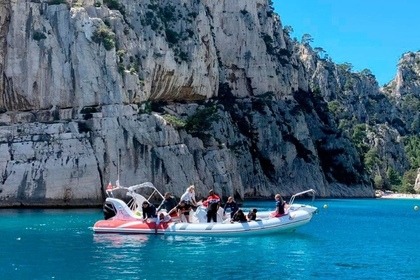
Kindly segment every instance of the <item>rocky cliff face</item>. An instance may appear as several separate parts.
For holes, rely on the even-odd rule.
[[[123,186],[151,180],[162,192],[170,191],[179,196],[192,183],[196,185],[198,196],[205,195],[211,187],[224,196],[268,198],[279,192],[286,196],[308,188],[315,188],[320,196],[347,197],[373,197],[373,188],[357,151],[331,112],[331,102],[339,99],[343,119],[355,117],[364,121],[377,113],[377,119],[394,118],[393,105],[380,90],[374,77],[350,72],[329,60],[321,59],[309,47],[292,41],[283,29],[279,18],[265,0],[224,1],[220,0],[124,1],[87,0],[71,1],[0,1],[0,75],[0,167],[1,173],[0,206],[29,205],[99,205],[103,202],[104,185],[119,178]]]
[[[420,134],[420,52],[409,52],[404,54],[403,54],[398,64],[397,73],[395,79],[385,86],[382,90],[386,95],[390,97],[391,102],[394,104],[400,115],[402,120],[400,125],[402,126],[400,130],[404,133],[411,132],[418,135]]]

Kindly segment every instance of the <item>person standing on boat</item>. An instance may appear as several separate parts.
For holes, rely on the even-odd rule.
[[[276,194],[275,196],[276,206],[275,212],[273,212],[271,216],[275,217],[279,217],[284,215],[285,213],[286,215],[288,205],[287,204],[283,199],[280,194]]]
[[[194,207],[198,206],[197,205],[195,197],[195,187],[194,185],[190,185],[186,190],[184,194],[181,196],[180,201],[184,201],[188,204]]]
[[[172,193],[166,192],[164,195],[164,199],[157,209],[157,212],[159,212],[162,208],[166,210],[168,212],[174,208],[175,206],[176,208],[177,203],[175,199],[171,194]]]
[[[234,215],[238,210],[239,208],[236,202],[231,195],[230,198],[229,196],[226,204],[225,204],[223,213],[224,215],[226,214],[226,210],[230,210],[230,215],[231,219],[232,219]]]
[[[205,206],[207,206],[207,222],[210,223],[212,219],[214,221],[212,222],[217,222],[217,212],[220,206],[220,197],[212,190],[210,190],[207,199],[203,204]]]
[[[144,219],[151,218],[155,218],[157,217],[156,212],[156,207],[152,204],[147,201],[144,201],[142,205],[143,220]]]

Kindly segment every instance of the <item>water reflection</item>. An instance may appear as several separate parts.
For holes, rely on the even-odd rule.
[[[183,243],[188,242],[189,244],[202,245],[200,244],[217,243],[219,244],[224,243],[231,243],[240,238],[236,237],[229,237],[223,236],[225,237],[205,236],[198,236],[184,235],[186,236],[180,235],[168,235],[163,237],[163,239],[167,242],[171,244],[178,243]]]
[[[118,248],[125,247],[123,248],[130,247],[136,247],[136,248],[145,246],[146,244],[149,240],[151,236],[147,235],[133,235],[113,234],[94,234],[93,237],[94,242],[98,244],[99,245],[103,245],[106,247],[111,247]]]

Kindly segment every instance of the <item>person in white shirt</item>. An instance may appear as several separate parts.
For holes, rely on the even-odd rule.
[[[196,186],[192,185],[187,188],[185,193],[181,196],[180,201],[184,201],[192,206],[197,206],[197,203],[195,197],[195,187]]]

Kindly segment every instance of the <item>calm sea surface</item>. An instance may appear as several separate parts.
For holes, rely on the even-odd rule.
[[[413,206],[420,205],[420,200],[394,200],[352,199],[348,200],[317,200],[313,203],[319,208],[319,212],[310,223],[298,229],[293,233],[248,237],[183,237],[132,235],[94,235],[90,228],[95,221],[102,218],[102,210],[0,210],[0,279],[210,279],[401,279],[420,279],[420,211],[415,211]],[[274,202],[246,202],[244,209],[256,207],[261,210],[273,209]]]

